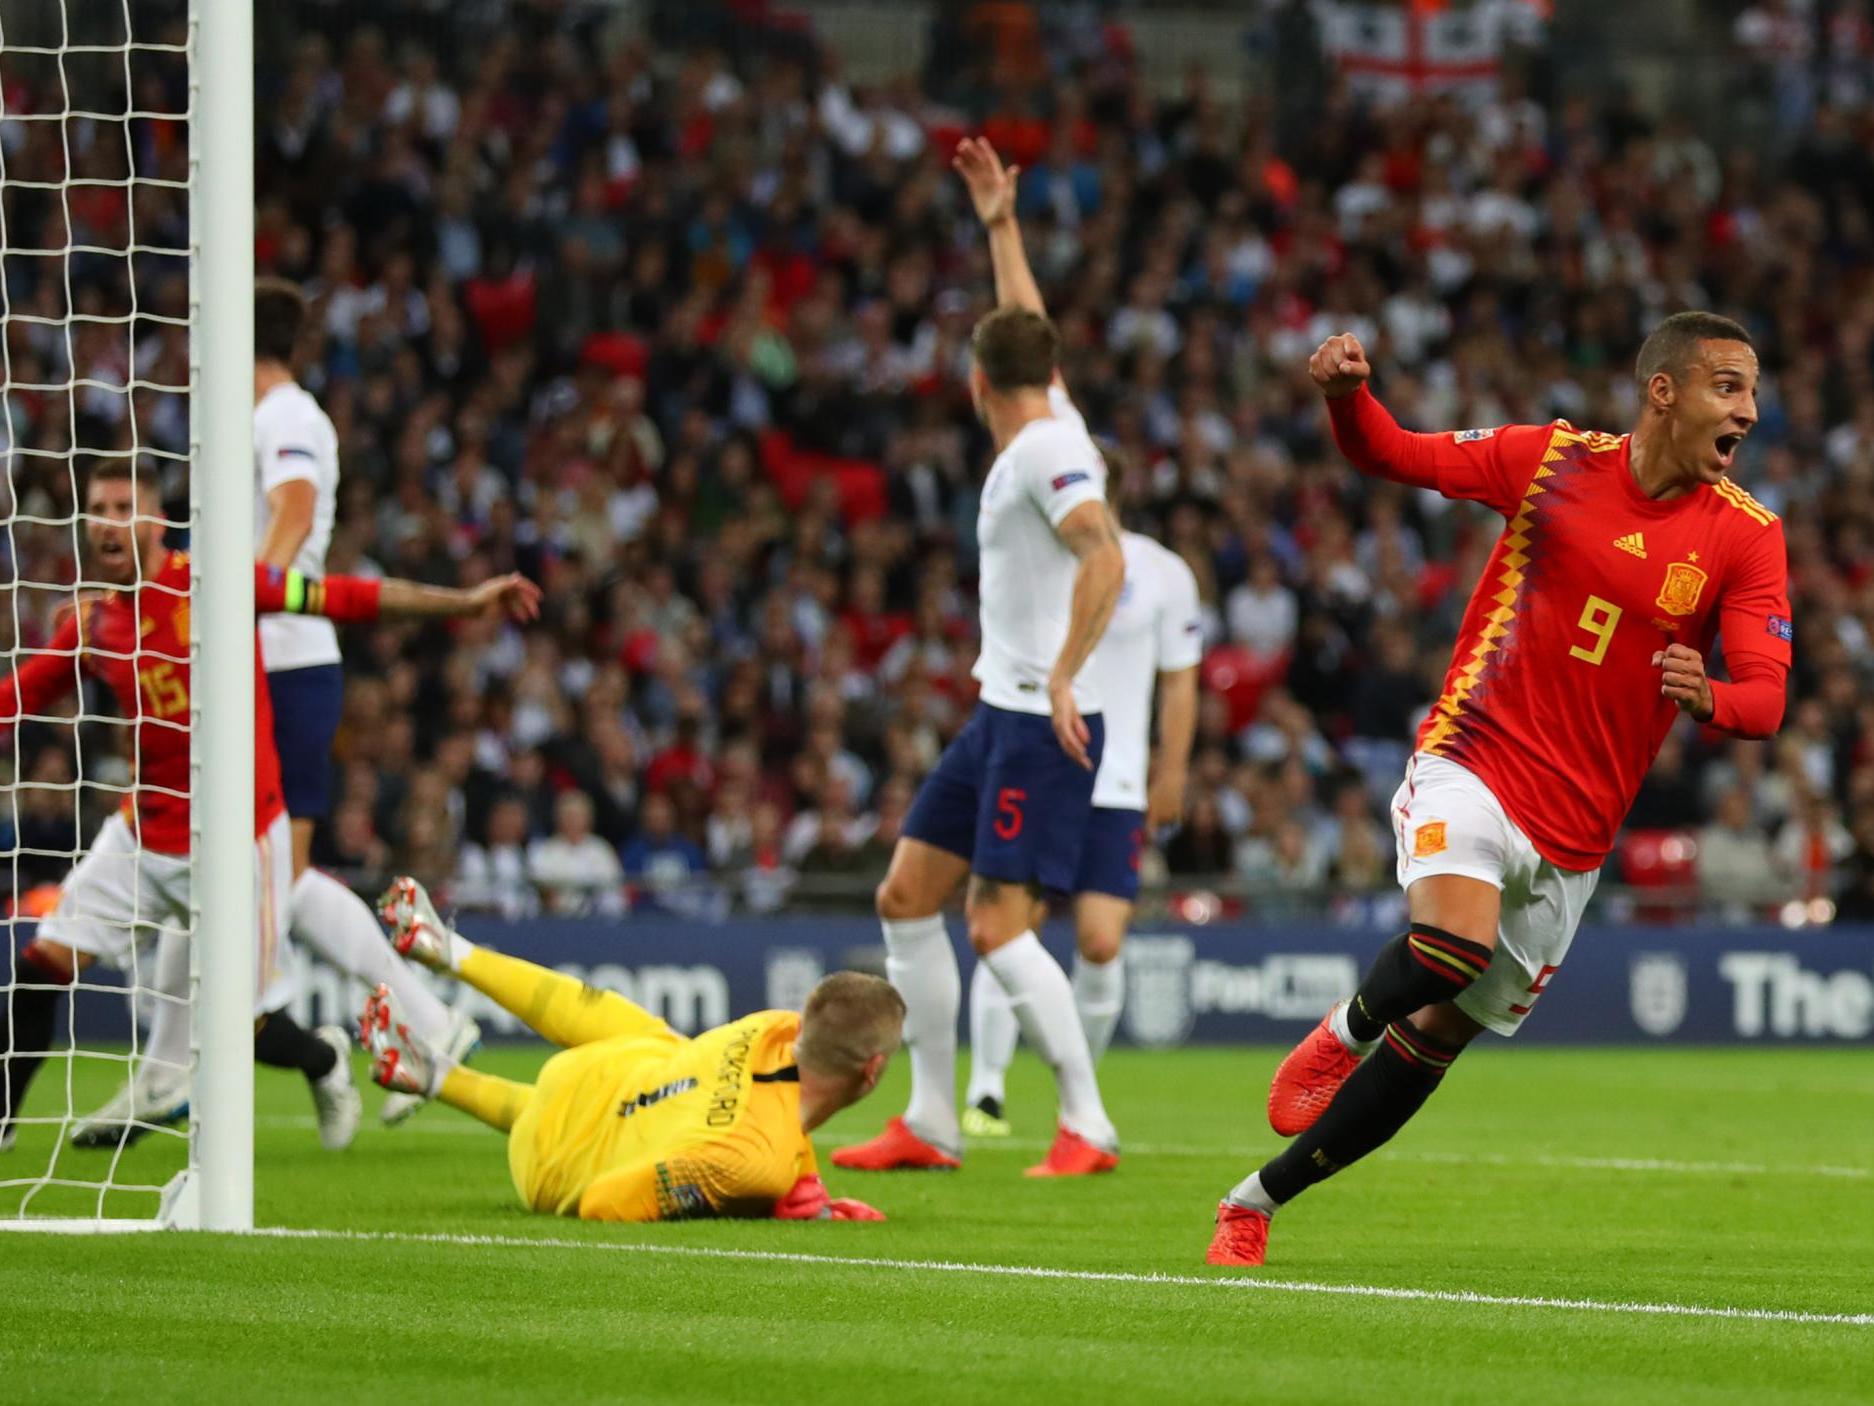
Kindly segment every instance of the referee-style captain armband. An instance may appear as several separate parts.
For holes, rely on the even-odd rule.
[[[374,620],[379,614],[381,583],[376,579],[340,576],[319,579],[291,569],[284,570],[257,564],[255,605],[258,613],[287,613],[322,616],[341,622]]]

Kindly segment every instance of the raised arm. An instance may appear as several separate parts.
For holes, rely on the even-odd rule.
[[[1063,748],[1084,768],[1094,769],[1086,747],[1092,736],[1073,699],[1073,681],[1103,635],[1118,600],[1125,574],[1124,558],[1111,513],[1103,499],[1090,499],[1073,508],[1055,525],[1058,536],[1078,558],[1068,631],[1049,678],[1049,694],[1055,733]]]
[[[394,578],[377,579],[337,576],[315,579],[298,572],[257,564],[255,570],[255,605],[258,613],[296,613],[324,616],[340,622],[368,621],[385,616],[454,617],[475,615],[496,608],[519,620],[532,620],[539,614],[540,589],[518,573],[495,578],[469,589],[430,586]]]
[[[1018,306],[1045,316],[1047,312],[1026,255],[1016,211],[1016,185],[1019,167],[1003,165],[987,139],[965,137],[959,144],[951,164],[965,182],[976,212],[988,235],[998,306]]]
[[[1483,502],[1507,517],[1515,512],[1541,455],[1536,450],[1549,427],[1521,426],[1428,434],[1405,431],[1370,391],[1371,369],[1359,340],[1348,333],[1328,338],[1311,357],[1308,370],[1326,399],[1334,438],[1343,455],[1361,472],[1419,488],[1430,488],[1449,498]]]

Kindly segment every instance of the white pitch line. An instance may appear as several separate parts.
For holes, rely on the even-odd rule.
[[[1781,1166],[1735,1161],[1693,1161],[1631,1157],[1600,1157],[1536,1154],[1513,1156],[1508,1154],[1396,1150],[1385,1149],[1376,1154],[1379,1160],[1447,1165],[1479,1165],[1587,1171],[1697,1175],[1782,1176],[1804,1175],[1827,1178],[1862,1180],[1874,1177],[1874,1169],[1849,1165],[1819,1164]],[[1260,1155],[1257,1148],[1124,1142],[1122,1152],[1147,1157],[1248,1158]],[[466,1118],[441,1118],[403,1124],[394,1130],[398,1137],[414,1135],[489,1138],[492,1130]],[[969,1140],[972,1150],[1046,1151],[1051,1145],[1048,1140],[1013,1137]],[[255,1122],[260,1127],[306,1130],[316,1129],[316,1119],[308,1115],[259,1115]]]
[[[863,1268],[1076,1282],[1285,1293],[1460,1305],[1874,1328],[1874,1313],[1827,1313],[1796,1310],[1495,1294],[1468,1290],[1445,1290],[1255,1278],[1059,1269],[1050,1267],[959,1262],[541,1237],[265,1228],[248,1233],[270,1238],[444,1245],[477,1248],[565,1249],[804,1265],[826,1268]]]

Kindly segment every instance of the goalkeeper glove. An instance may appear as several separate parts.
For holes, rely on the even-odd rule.
[[[786,1196],[776,1203],[773,1214],[776,1219],[791,1220],[882,1221],[887,1218],[879,1211],[865,1203],[849,1198],[831,1199],[821,1179],[816,1175],[808,1175],[800,1178]]]

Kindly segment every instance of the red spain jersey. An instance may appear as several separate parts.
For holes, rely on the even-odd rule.
[[[190,847],[190,735],[189,560],[186,553],[171,551],[135,589],[110,591],[82,600],[43,649],[24,660],[12,678],[0,682],[0,727],[16,727],[22,718],[40,714],[77,688],[79,670],[102,680],[115,696],[121,714],[133,724],[134,790],[124,799],[123,812],[141,846],[164,854],[188,854]],[[341,577],[322,583],[256,566],[256,609],[263,612],[302,611],[353,620],[376,615],[376,583],[352,583]],[[269,690],[256,640],[255,721],[255,834],[262,833],[284,809]]]
[[[1678,710],[1663,694],[1655,652],[1677,642],[1708,656],[1719,637],[1732,683],[1714,682],[1714,725],[1744,735],[1768,735],[1778,724],[1793,638],[1782,527],[1776,517],[1728,479],[1663,501],[1645,497],[1630,472],[1629,437],[1578,431],[1566,423],[1408,436],[1364,390],[1331,405],[1337,438],[1358,467],[1493,507],[1507,522],[1468,605],[1442,692],[1418,734],[1418,749],[1450,759],[1480,777],[1542,856],[1562,869],[1591,870],[1601,865]]]

